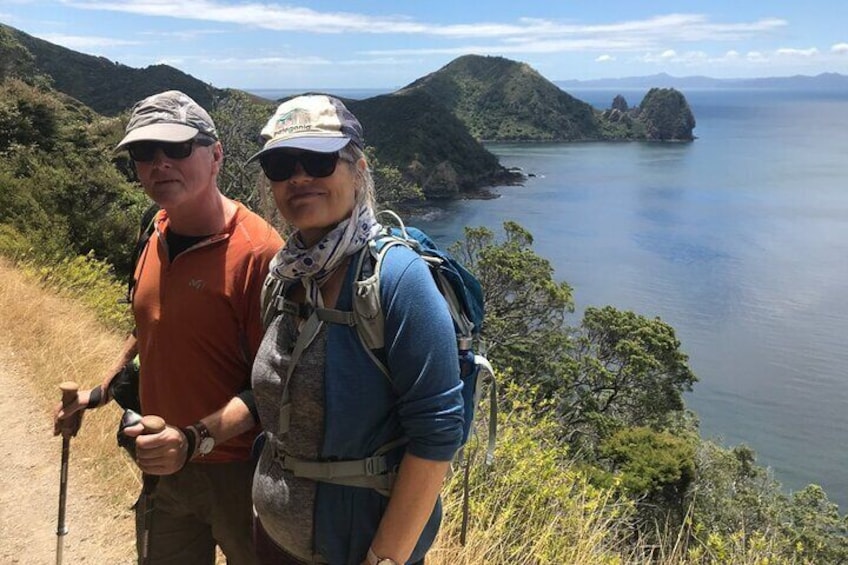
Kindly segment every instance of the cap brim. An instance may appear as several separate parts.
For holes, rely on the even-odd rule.
[[[131,143],[139,141],[157,141],[179,143],[193,139],[200,131],[193,127],[180,124],[153,124],[135,129],[127,134],[116,147],[115,150],[119,150]]]
[[[297,149],[321,153],[333,153],[341,150],[351,142],[351,139],[344,137],[300,137],[282,140],[268,145],[248,159],[248,163],[252,162],[264,154],[275,150],[286,149]]]

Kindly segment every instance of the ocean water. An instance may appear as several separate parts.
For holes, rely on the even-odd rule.
[[[848,508],[848,149],[848,92],[827,92],[713,90],[684,91],[697,119],[696,141],[688,144],[610,143],[488,145],[505,166],[516,166],[533,175],[524,186],[495,189],[501,196],[494,200],[453,202],[413,220],[445,245],[461,237],[463,227],[483,225],[497,231],[505,220],[515,220],[535,235],[535,250],[554,264],[557,278],[573,285],[578,312],[571,321],[576,325],[585,306],[609,304],[663,320],[674,326],[699,380],[686,402],[700,417],[702,435],[729,446],[744,443],[757,451],[759,463],[770,467],[788,492],[819,483],[844,513]],[[608,107],[617,91],[570,91],[576,96],[599,107]],[[637,105],[645,91],[623,91],[630,105]]]

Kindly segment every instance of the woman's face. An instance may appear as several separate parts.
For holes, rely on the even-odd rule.
[[[340,222],[351,214],[355,201],[355,167],[364,167],[365,163],[361,160],[354,164],[339,158],[333,173],[328,176],[315,176],[309,173],[298,160],[292,176],[284,181],[271,181],[271,188],[277,207],[284,218],[301,232],[305,244],[311,245],[317,242]],[[293,150],[289,154],[308,157],[309,152]]]

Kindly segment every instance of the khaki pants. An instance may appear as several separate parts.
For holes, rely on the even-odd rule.
[[[178,473],[160,478],[153,495],[154,505],[148,542],[149,563],[157,565],[215,565],[215,547],[219,544],[230,565],[255,565],[256,561],[252,537],[252,484],[255,461],[227,463],[189,463]],[[143,503],[136,504],[137,551],[141,560],[144,525]]]

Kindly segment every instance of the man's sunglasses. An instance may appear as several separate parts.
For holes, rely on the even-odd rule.
[[[141,141],[135,142],[127,146],[131,158],[137,162],[148,162],[153,161],[157,149],[161,149],[165,156],[169,158],[178,160],[188,158],[192,153],[194,145],[209,146],[215,143],[215,140],[209,137],[198,136],[190,140],[183,142]]]
[[[262,169],[269,180],[276,182],[286,181],[294,175],[298,161],[307,175],[318,178],[331,176],[334,172],[340,157],[338,152],[330,153],[307,152],[297,153],[292,153],[280,151],[273,151],[262,155],[259,159]]]

